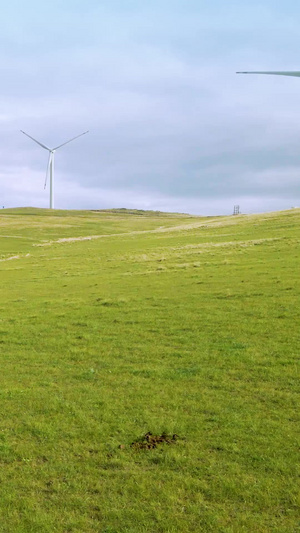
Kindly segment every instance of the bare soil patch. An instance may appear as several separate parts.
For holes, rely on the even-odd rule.
[[[150,449],[155,449],[159,446],[165,444],[174,444],[178,438],[178,435],[174,434],[172,436],[165,434],[167,433],[162,433],[162,435],[154,435],[150,432],[147,432],[141,440],[139,439],[133,442],[130,447],[138,450],[143,449],[152,450]]]

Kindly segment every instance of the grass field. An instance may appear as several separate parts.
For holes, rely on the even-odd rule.
[[[298,371],[300,310],[299,306],[300,210],[294,210],[263,215],[201,218],[184,215],[125,211],[71,212],[26,209],[0,211],[0,259],[1,281],[0,321],[0,531],[6,533],[90,533],[267,532],[293,533],[300,531],[299,508],[299,380]],[[159,444],[154,450],[131,444],[142,440],[145,433],[179,435],[174,442]]]

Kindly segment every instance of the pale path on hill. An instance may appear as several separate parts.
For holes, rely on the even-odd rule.
[[[136,235],[149,234],[166,233],[179,231],[190,230],[201,228],[208,228],[212,226],[221,226],[224,224],[219,221],[213,221],[209,224],[206,220],[206,223],[200,222],[189,224],[183,224],[178,226],[170,227],[162,227],[152,230],[145,230],[135,231],[124,233],[119,233],[98,235],[94,235],[77,237],[73,237],[63,238],[33,245],[38,247],[49,246],[56,244],[66,243],[80,241],[90,240],[104,238]],[[235,221],[232,221],[230,223],[234,225]],[[226,222],[228,223],[228,219]]]
[[[21,255],[23,256],[17,255],[11,256],[6,258],[0,259],[0,262],[2,262],[18,259],[26,257],[30,257],[30,254],[28,253],[25,255]]]
[[[18,259],[21,257],[18,255],[14,255],[16,256],[7,257],[9,258],[0,259],[0,262],[8,261],[11,260]]]

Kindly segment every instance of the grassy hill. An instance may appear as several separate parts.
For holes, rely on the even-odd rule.
[[[0,258],[1,280],[0,324],[0,413],[0,481],[1,485],[0,522],[5,533],[43,532],[176,533],[183,531],[238,533],[297,532],[299,525],[299,415],[297,365],[299,353],[299,210],[250,216],[206,217],[148,212],[103,211],[99,212],[52,211],[29,209],[0,211]]]

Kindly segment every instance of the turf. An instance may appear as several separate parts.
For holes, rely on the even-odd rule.
[[[299,335],[299,209],[263,215],[203,218],[183,215],[136,211],[69,212],[25,209],[0,211],[0,258],[1,280],[0,323],[0,489],[0,530],[6,533],[43,532],[163,533],[191,532],[258,533],[299,531],[299,384],[298,377]],[[156,439],[157,446],[146,446],[147,438]]]

